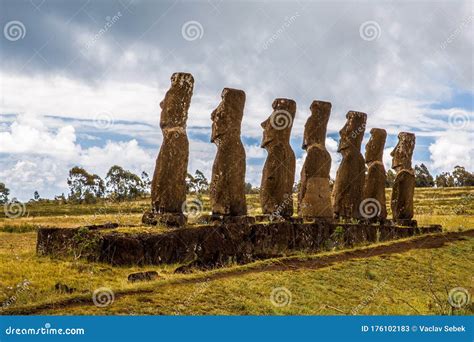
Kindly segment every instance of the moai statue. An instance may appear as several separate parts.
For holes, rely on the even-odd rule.
[[[161,110],[160,126],[163,134],[163,141],[157,158],[151,186],[151,195],[153,212],[144,214],[143,222],[152,224],[161,223],[170,226],[183,226],[186,222],[186,218],[183,213],[186,199],[186,178],[188,162],[189,146],[186,130],[186,123],[188,116],[188,111],[193,91],[194,80],[192,75],[188,73],[174,73],[171,78],[171,87],[167,92],[164,99],[160,104]]]
[[[349,111],[346,115],[346,123],[339,133],[340,135],[338,150],[342,155],[342,160],[337,172],[332,197],[334,213],[335,218],[352,219],[350,218],[361,219],[359,207],[362,200],[365,178],[365,164],[364,159],[360,151],[361,145],[365,130],[367,115],[361,112]]]
[[[292,193],[295,174],[296,162],[295,155],[290,145],[290,137],[292,126],[296,111],[296,102],[290,99],[278,98],[274,100],[272,105],[273,111],[269,118],[260,124],[264,130],[261,147],[267,149],[268,155],[263,169],[260,192],[260,199],[263,215],[270,215],[270,220],[285,219],[289,219],[293,214],[293,202]]]
[[[211,114],[212,123],[212,132],[211,141],[217,145],[217,153],[213,165],[210,189],[210,196],[213,217],[229,217],[242,216],[247,214],[245,191],[245,185],[246,157],[244,148],[240,139],[241,125],[246,96],[244,91],[230,88],[224,88],[221,95],[222,100],[218,106]]]
[[[333,214],[333,210],[331,202],[330,183],[330,177],[331,157],[325,146],[327,126],[332,106],[331,103],[322,101],[313,101],[310,107],[311,115],[305,124],[303,145],[302,148],[306,150],[307,154],[301,173],[301,183],[298,198],[298,208],[299,216],[304,217],[327,218],[332,218]]]
[[[400,132],[398,136],[399,141],[391,153],[392,159],[392,169],[396,171],[396,176],[392,191],[391,206],[393,218],[397,223],[410,225],[415,224],[411,221],[414,214],[413,202],[415,183],[415,177],[411,162],[412,157],[415,145],[415,135],[412,133],[404,132]]]
[[[383,162],[383,152],[387,134],[384,129],[376,128],[372,128],[370,132],[372,136],[366,145],[365,156],[365,161],[368,168],[365,183],[363,200],[360,205],[360,212],[361,216],[372,221],[384,222],[387,216],[385,190],[386,174]]]

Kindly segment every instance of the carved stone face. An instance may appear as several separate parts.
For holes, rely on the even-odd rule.
[[[187,119],[187,116],[193,90],[194,80],[192,75],[188,73],[174,73],[171,78],[171,87],[167,92],[164,99],[159,103],[162,110],[160,120],[160,127],[163,129],[179,127],[185,128]]]
[[[261,127],[264,129],[261,147],[264,148],[273,142],[289,142],[292,126],[296,111],[296,102],[290,99],[276,98],[272,104],[273,111],[268,119],[261,123]]]
[[[398,136],[399,140],[393,151],[391,152],[392,160],[392,168],[397,171],[404,169],[411,169],[411,161],[415,145],[415,136],[413,133],[405,132],[400,132]]]
[[[311,115],[308,119],[305,125],[304,133],[303,144],[302,148],[305,149],[309,146],[313,144],[320,144],[325,147],[325,142],[328,122],[332,106],[330,102],[318,101],[313,101],[310,107]]]
[[[211,114],[212,125],[211,142],[219,142],[219,140],[231,135],[239,135],[240,133],[241,124],[245,102],[245,91],[228,88],[224,88],[221,95],[222,100],[216,109]]]
[[[339,132],[340,136],[340,139],[338,148],[338,152],[341,152],[347,149],[355,149],[360,151],[362,140],[364,135],[367,117],[367,114],[360,112],[353,111],[349,111],[346,115],[347,122]]]
[[[371,133],[371,137],[366,145],[365,152],[365,159],[367,163],[374,161],[383,161],[383,151],[386,139],[387,134],[384,129],[377,128],[373,128],[370,132]]]

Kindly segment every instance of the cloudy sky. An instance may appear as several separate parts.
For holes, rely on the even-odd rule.
[[[120,0],[116,1],[0,0],[0,23],[4,33],[0,38],[0,178],[11,190],[11,195],[23,200],[30,199],[36,189],[43,198],[67,192],[66,175],[72,166],[79,165],[103,177],[111,165],[117,164],[135,172],[152,172],[162,138],[159,126],[159,104],[169,86],[171,74],[176,71],[191,72],[196,80],[189,114],[188,131],[190,142],[190,173],[200,168],[209,178],[216,147],[210,143],[210,112],[219,104],[222,87],[245,89],[247,96],[242,132],[247,155],[247,181],[259,186],[261,171],[266,153],[260,146],[262,131],[260,124],[271,112],[271,101],[278,96],[295,99],[298,107],[291,141],[301,167],[304,156],[301,147],[303,128],[312,100],[332,101],[333,106],[328,129],[327,146],[333,158],[332,176],[340,159],[336,151],[338,136],[348,110],[358,110],[369,114],[364,145],[371,127],[385,128],[389,133],[384,158],[389,168],[389,152],[396,143],[398,131],[411,131],[417,135],[414,163],[425,163],[434,174],[451,170],[458,163],[474,171],[473,129],[474,125],[473,102],[473,1],[467,1],[197,1],[158,1]]]

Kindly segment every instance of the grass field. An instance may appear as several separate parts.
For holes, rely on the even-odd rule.
[[[467,234],[434,246],[421,243],[415,248],[395,247],[408,245],[412,240],[384,243],[388,253],[376,253],[372,246],[360,247],[350,253],[365,252],[361,258],[346,257],[345,251],[337,250],[311,255],[300,254],[290,257],[261,261],[246,265],[236,265],[207,272],[196,270],[191,274],[174,274],[177,265],[134,267],[112,267],[108,264],[92,263],[81,260],[63,260],[36,256],[35,251],[37,226],[71,227],[109,222],[118,222],[133,229],[140,226],[141,213],[148,207],[148,199],[122,203],[99,203],[95,205],[79,205],[48,203],[26,203],[24,215],[16,218],[0,217],[0,295],[3,305],[0,313],[7,314],[203,314],[474,314],[472,303],[454,311],[447,301],[449,289],[463,287],[472,293],[474,285],[474,236]],[[474,188],[451,188],[447,189],[415,189],[415,217],[420,225],[440,223],[447,232],[462,232],[474,227]],[[144,270],[156,270],[159,274],[158,280],[142,283],[128,283],[127,274]],[[92,299],[95,290],[106,287],[114,293],[114,301],[105,307],[95,306]],[[247,198],[251,215],[259,213],[258,196],[252,195]],[[59,282],[73,289],[72,293],[55,287]],[[321,263],[321,257],[336,261],[327,264]],[[208,209],[208,199],[203,197],[204,210]]]

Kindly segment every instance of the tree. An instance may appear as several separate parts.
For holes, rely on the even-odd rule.
[[[385,187],[388,188],[392,188],[395,181],[396,174],[390,168],[387,172],[386,176],[386,180]]]
[[[444,172],[436,176],[435,181],[436,187],[454,187],[454,177],[448,172]]]
[[[142,188],[143,195],[148,194],[151,192],[151,181],[148,174],[144,171],[143,170],[141,174]]]
[[[425,165],[423,163],[419,166],[415,164],[415,186],[418,187],[433,187],[434,185],[434,181],[432,176]]]
[[[5,184],[0,182],[0,204],[4,204],[8,202],[8,197],[10,193],[10,191],[5,185]]]
[[[106,183],[109,194],[115,199],[120,201],[130,199],[134,199],[139,197],[143,195],[143,186],[142,181],[139,176],[129,171],[125,170],[121,167],[117,165],[113,165],[109,170],[106,176]]]
[[[77,202],[94,203],[97,199],[104,196],[105,190],[104,182],[98,175],[89,173],[83,168],[76,166],[69,171],[69,176],[67,180],[67,183],[70,189],[69,199]]]
[[[186,183],[187,191],[190,193],[198,194],[199,192],[200,194],[207,193],[209,190],[209,183],[207,179],[203,173],[199,170],[196,170],[194,176],[188,173],[187,174],[186,179]]]
[[[474,184],[474,173],[471,173],[461,166],[455,166],[454,170],[453,170],[452,174],[454,181],[454,186],[473,186]]]
[[[196,191],[200,193],[204,193],[208,191],[209,189],[209,184],[207,179],[203,173],[199,170],[196,170],[195,173],[194,179],[195,187]]]
[[[292,190],[293,193],[299,193],[301,186],[301,181],[297,181],[299,182],[294,182]]]
[[[63,204],[67,203],[66,198],[63,192],[62,194],[54,197],[54,201],[59,202],[62,204]]]
[[[252,192],[252,184],[250,183],[245,183],[245,194],[251,194]]]
[[[187,173],[186,178],[186,185],[187,191],[188,193],[192,193],[196,191],[195,188],[195,184],[194,177],[189,173]]]
[[[40,196],[38,191],[36,191],[35,190],[34,195],[33,197],[35,201],[39,201],[40,200]]]

